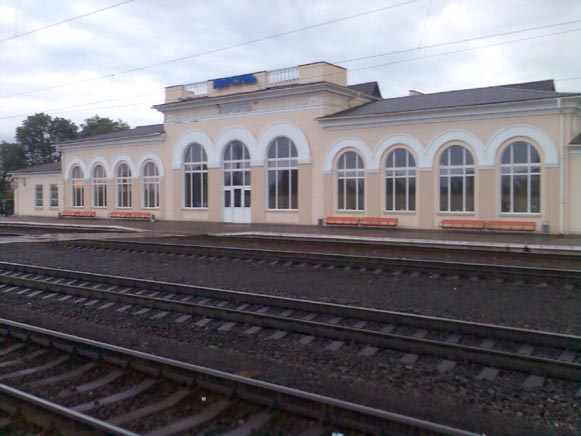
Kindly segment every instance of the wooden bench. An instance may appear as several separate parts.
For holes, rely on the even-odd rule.
[[[358,226],[360,221],[360,218],[356,217],[326,217],[325,221],[325,225],[330,226]]]
[[[59,214],[60,217],[67,218],[93,218],[96,216],[96,212],[94,211],[78,210],[64,210],[63,212]]]
[[[456,219],[444,219],[439,224],[441,228],[448,229],[459,229],[480,230],[484,230],[486,226],[486,221],[482,220],[457,219]]]
[[[109,218],[114,219],[142,220],[155,221],[155,216],[148,212],[140,212],[126,211],[122,212],[116,211],[118,212],[112,212],[109,214]]]
[[[487,226],[488,230],[515,231],[534,231],[536,227],[536,222],[520,221],[508,221],[492,220],[487,222]]]
[[[398,224],[398,218],[386,217],[364,217],[360,219],[360,226],[365,227],[396,227]]]

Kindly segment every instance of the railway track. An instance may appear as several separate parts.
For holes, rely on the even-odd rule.
[[[85,306],[87,310],[106,310],[152,318],[158,320],[166,318],[178,323],[187,323],[199,328],[213,329],[224,334],[234,334],[281,340],[297,340],[305,346],[320,337],[329,342],[324,348],[335,352],[347,343],[357,344],[359,355],[371,357],[383,348],[402,352],[401,362],[412,364],[424,354],[442,358],[437,368],[440,373],[453,371],[456,365],[466,361],[484,366],[478,377],[488,381],[494,379],[501,369],[516,370],[530,375],[525,382],[526,388],[543,386],[546,377],[581,381],[581,364],[577,358],[581,347],[581,337],[395,312],[211,288],[111,276],[0,262],[0,294],[5,298],[17,296]]]
[[[355,436],[360,435],[473,436],[477,434],[396,414],[246,378],[102,343],[6,320],[0,318],[0,433],[10,431],[24,421],[42,428],[45,434],[52,432],[63,435],[105,434],[126,436],[140,434],[163,436],[182,434],[239,436],[262,435],[290,435],[313,436],[334,435]]]
[[[204,258],[233,258],[263,263],[308,266],[315,268],[324,267],[376,272],[393,271],[430,274],[436,275],[492,279],[499,279],[530,282],[554,282],[565,283],[569,286],[581,285],[581,269],[546,268],[526,266],[515,266],[454,261],[427,260],[380,256],[328,253],[308,251],[262,249],[216,245],[179,244],[116,240],[91,240],[89,241],[68,241],[61,244],[79,249],[102,250],[112,250],[117,252],[146,253],[197,256]]]

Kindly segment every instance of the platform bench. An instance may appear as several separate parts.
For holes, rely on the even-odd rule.
[[[94,211],[76,210],[64,210],[61,214],[60,212],[60,217],[67,218],[93,218],[96,216],[96,212]]]
[[[365,217],[360,219],[360,226],[365,227],[396,227],[398,224],[398,218],[386,217]]]
[[[129,211],[125,212],[112,212],[109,214],[109,218],[114,219],[142,220],[148,220],[153,222],[155,219],[154,215],[148,212],[132,212]]]
[[[330,226],[358,226],[360,222],[360,218],[356,217],[326,217],[325,221],[325,225]]]
[[[494,230],[517,231],[534,231],[536,227],[536,222],[520,221],[505,221],[491,220],[493,221],[488,221],[487,226],[488,230]]]
[[[441,228],[448,229],[459,229],[480,230],[484,230],[486,226],[486,221],[482,220],[455,219],[444,219],[439,224]]]

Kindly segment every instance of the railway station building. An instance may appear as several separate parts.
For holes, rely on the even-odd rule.
[[[406,97],[382,98],[377,82],[349,85],[345,68],[322,62],[295,67],[222,78],[165,88],[165,101],[153,107],[164,115],[164,123],[57,144],[62,155],[60,164],[50,164],[14,172],[17,215],[56,216],[70,210],[89,211],[102,219],[117,211],[151,212],[157,219],[197,221],[317,225],[327,217],[394,218],[400,228],[437,229],[444,220],[533,222],[536,231],[555,233],[581,233],[581,94],[557,92],[552,80],[433,93],[410,91]]]

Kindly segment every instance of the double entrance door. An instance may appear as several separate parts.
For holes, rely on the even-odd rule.
[[[226,149],[224,154],[223,175],[223,221],[237,223],[251,223],[251,183],[250,160],[247,148],[241,141],[232,141]]]

